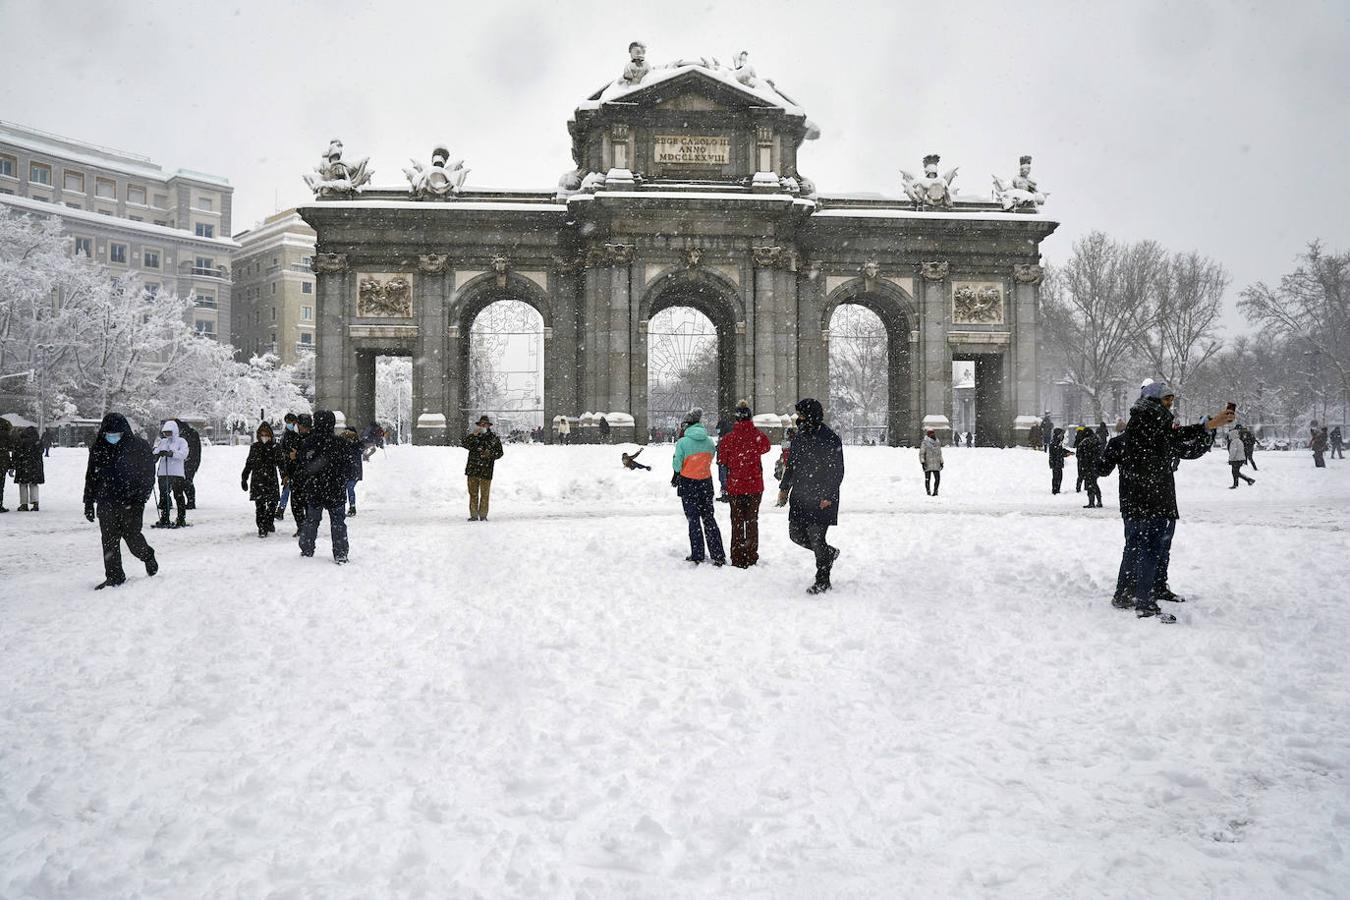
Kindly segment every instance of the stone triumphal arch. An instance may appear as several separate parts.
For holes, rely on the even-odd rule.
[[[920,175],[905,173],[900,197],[832,195],[821,191],[799,169],[799,150],[820,132],[795,102],[757,74],[742,54],[734,67],[697,59],[650,67],[639,44],[621,76],[578,105],[569,121],[574,167],[549,191],[487,191],[465,188],[465,168],[443,146],[405,172],[405,187],[375,187],[366,161],[345,160],[342,142],[334,141],[309,181],[317,199],[300,212],[318,233],[317,403],[362,423],[374,417],[374,360],[379,355],[411,356],[417,443],[456,443],[477,411],[468,408],[469,332],[477,313],[501,299],[533,306],[544,322],[544,421],[600,413],[633,426],[635,440],[646,440],[649,385],[647,323],[665,308],[690,307],[705,315],[717,330],[717,403],[726,411],[742,396],[760,413],[787,414],[802,395],[827,400],[830,321],[836,308],[852,303],[873,311],[884,324],[888,364],[887,439],[894,444],[913,442],[927,426],[945,430],[952,415],[952,361],[975,361],[980,443],[1004,444],[1040,410],[1036,379],[1041,243],[1057,226],[1038,212],[1045,198],[1030,175],[1030,157],[986,198],[956,194],[954,169],[942,172],[938,156],[925,157]]]

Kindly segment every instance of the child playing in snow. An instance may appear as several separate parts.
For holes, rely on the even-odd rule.
[[[639,448],[634,454],[622,453],[622,463],[625,468],[629,470],[636,470],[640,469],[650,471],[651,467],[640,463],[636,461],[637,457],[641,454],[643,448]]]

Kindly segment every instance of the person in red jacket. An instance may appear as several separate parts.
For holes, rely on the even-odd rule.
[[[718,465],[726,466],[728,471],[726,483],[731,515],[731,565],[746,569],[758,562],[758,514],[764,488],[762,456],[770,450],[771,444],[768,437],[753,424],[751,408],[746,400],[740,400],[735,411],[735,423],[730,432],[720,440],[717,449]]]

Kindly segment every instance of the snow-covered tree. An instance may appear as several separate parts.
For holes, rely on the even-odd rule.
[[[889,384],[887,334],[881,319],[868,309],[854,305],[842,305],[831,316],[829,335],[829,396],[831,418],[846,440],[857,442],[865,438],[880,439],[887,424]]]
[[[407,357],[378,357],[376,365],[376,417],[379,422],[394,431],[400,444],[410,440],[412,423],[412,399],[411,395],[412,377],[412,359]]]

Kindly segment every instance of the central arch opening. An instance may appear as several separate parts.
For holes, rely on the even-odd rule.
[[[889,365],[888,336],[884,323],[876,313],[862,306],[842,303],[832,314],[829,325],[829,398],[833,427],[846,444],[886,444],[888,437],[889,390]]]
[[[524,438],[544,424],[544,322],[539,312],[526,302],[504,299],[488,303],[473,318],[469,333],[467,369],[467,418],[472,421],[484,413],[493,420],[495,430],[504,437]]]
[[[711,415],[715,415],[719,401],[719,353],[717,328],[708,317],[690,306],[671,306],[654,315],[648,324],[648,424],[652,441],[669,440],[688,411],[695,406],[701,407]]]

